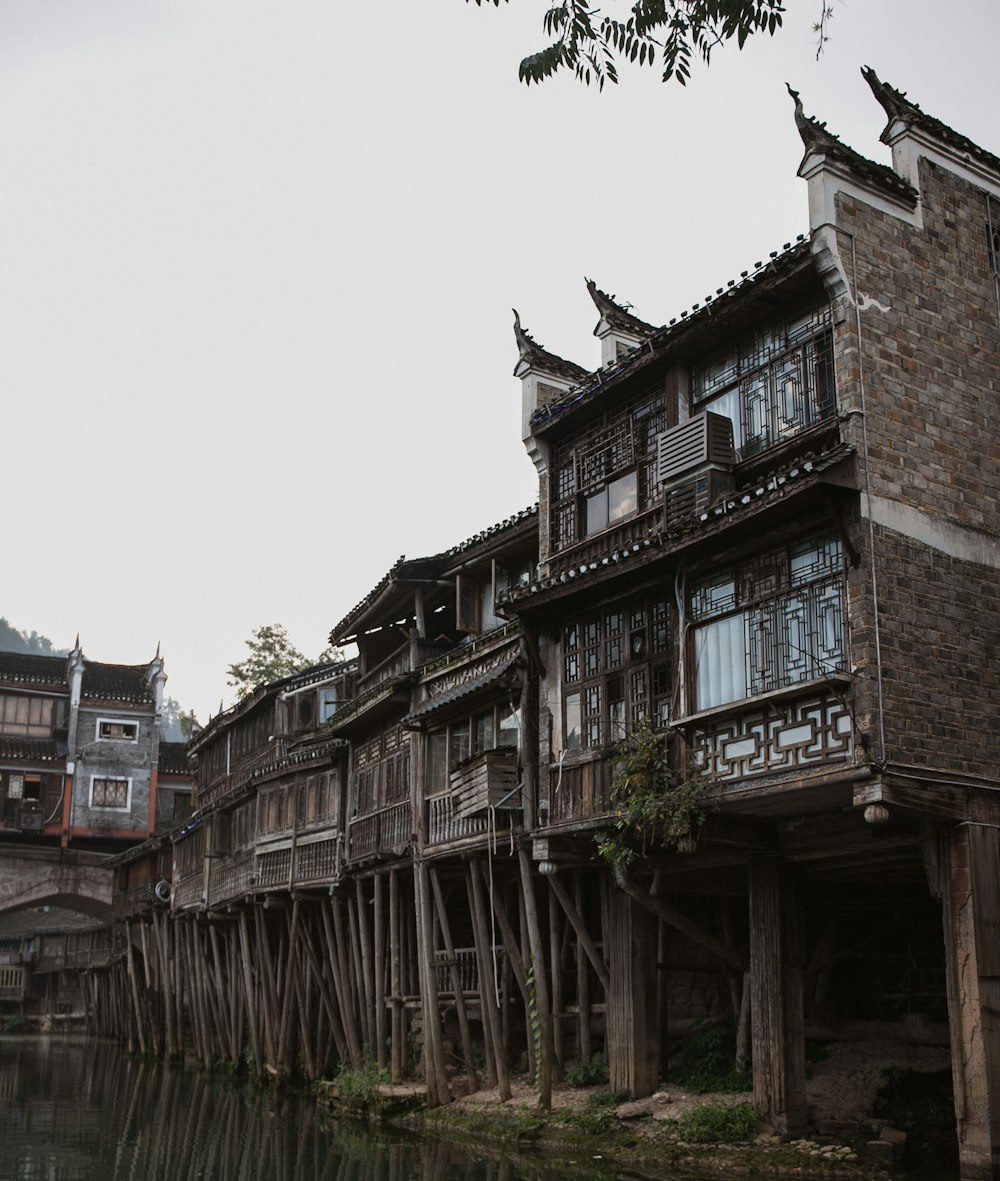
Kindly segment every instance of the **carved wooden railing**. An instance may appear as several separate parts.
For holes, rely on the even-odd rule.
[[[454,801],[451,791],[427,799],[428,821],[428,844],[432,845],[487,832],[489,816],[486,811],[468,816],[456,817],[454,813]]]
[[[350,821],[348,839],[349,860],[354,861],[383,852],[389,852],[410,842],[412,835],[411,807],[409,801],[404,801]]]
[[[214,861],[210,881],[209,903],[212,904],[249,893],[255,883],[255,857],[252,849],[247,849],[224,859]]]
[[[303,884],[316,881],[335,879],[339,873],[339,836],[333,835],[328,838],[298,845],[295,850],[295,861],[293,879],[294,884]]]

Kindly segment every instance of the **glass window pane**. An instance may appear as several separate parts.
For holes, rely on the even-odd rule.
[[[518,747],[518,711],[505,710],[501,713],[497,741],[497,747]]]
[[[696,711],[746,698],[746,644],[744,615],[737,615],[704,625],[697,630],[695,637],[695,649]]]
[[[585,505],[585,530],[586,536],[602,530],[608,526],[608,489],[603,489],[599,492],[586,498]]]
[[[638,476],[635,470],[609,483],[607,491],[607,517],[609,521],[615,521],[636,512],[638,507]]]
[[[448,787],[447,749],[447,733],[444,729],[430,732],[428,736],[427,766],[428,782],[428,792],[432,794],[444,790]]]
[[[581,749],[581,731],[582,723],[581,696],[578,692],[566,696],[565,702],[565,737],[564,741],[565,749],[573,751]]]

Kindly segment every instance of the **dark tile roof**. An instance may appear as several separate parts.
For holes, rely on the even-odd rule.
[[[708,323],[712,323],[727,308],[751,299],[760,291],[768,289],[811,262],[810,241],[801,234],[794,243],[785,243],[781,251],[772,251],[767,262],[757,261],[752,268],[742,272],[739,281],[732,280],[676,317],[665,326],[654,331],[641,345],[627,353],[613,367],[599,369],[590,374],[574,388],[552,399],[533,413],[530,422],[539,433],[568,412],[590,401],[627,376],[692,338]]]
[[[68,690],[66,657],[61,657],[0,651],[0,682],[19,684],[37,684],[54,685]]]
[[[1000,159],[937,119],[925,113],[918,105],[907,98],[906,94],[881,81],[870,67],[863,67],[861,72],[876,98],[885,110],[889,121],[880,138],[885,143],[889,142],[888,133],[892,123],[897,119],[916,127],[958,151],[967,153],[1000,172]]]
[[[340,637],[346,636],[362,617],[394,583],[402,582],[409,578],[416,578],[432,576],[436,573],[435,567],[440,567],[444,559],[444,554],[410,560],[402,555],[365,597],[332,629],[329,638],[332,645],[340,642]]]
[[[486,671],[458,685],[423,702],[402,719],[403,726],[411,726],[428,716],[456,703],[499,685],[519,683],[519,678],[512,676],[519,663],[516,657],[496,667]]]
[[[221,711],[191,738],[190,749],[192,753],[202,748],[209,739],[238,719],[250,712],[266,698],[275,696],[286,688],[303,686],[335,676],[356,666],[356,661],[325,662],[311,666],[278,680],[259,685],[229,708]]]
[[[582,584],[608,577],[617,569],[645,564],[649,560],[682,550],[702,537],[739,522],[787,495],[790,491],[808,487],[817,482],[821,473],[850,458],[855,450],[847,444],[835,443],[825,449],[800,455],[779,469],[721,497],[708,509],[669,529],[660,529],[619,549],[571,568],[537,580],[528,587],[509,592],[501,598],[513,607],[528,606],[532,600],[552,597],[546,593],[568,584]]]
[[[656,330],[654,326],[643,321],[634,315],[624,306],[620,304],[611,296],[599,289],[593,280],[587,278],[586,283],[588,291],[602,318],[612,326],[632,335],[643,337],[648,336]]]
[[[587,375],[587,370],[548,351],[541,346],[521,327],[519,315],[514,308],[514,331],[519,353],[519,360],[526,362],[543,371],[574,382],[582,381]]]
[[[33,762],[58,762],[60,757],[54,739],[45,737],[31,737],[8,735],[0,735],[0,759],[14,759]]]
[[[187,744],[183,742],[161,742],[159,747],[158,770],[162,773],[178,775],[190,775],[191,771],[188,763]]]
[[[871,161],[845,144],[826,128],[826,124],[805,115],[799,94],[789,86],[788,90],[795,104],[795,121],[807,153],[816,152],[839,162],[863,182],[881,189],[897,200],[915,208],[918,198],[916,190],[890,167]]]
[[[148,681],[149,666],[145,664],[132,666],[92,662],[85,659],[82,690],[82,697],[86,699],[144,704],[153,701],[152,689]]]
[[[5,939],[31,936],[37,934],[48,934],[95,929],[100,929],[104,924],[96,923],[94,918],[64,908],[63,907],[30,908],[14,912],[8,912],[0,916],[0,939]]]
[[[445,556],[449,558],[463,554],[484,542],[500,537],[504,532],[513,531],[527,520],[537,518],[539,505],[535,504],[524,509],[478,533],[446,551]]]

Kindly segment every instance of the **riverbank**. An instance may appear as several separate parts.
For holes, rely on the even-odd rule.
[[[892,1176],[950,1178],[950,1156],[955,1142],[953,1126],[930,1134],[926,1118],[907,1101],[903,1078],[938,1084],[948,1068],[947,1054],[938,1047],[869,1043],[833,1043],[811,1067],[808,1087],[810,1130],[808,1139],[787,1141],[754,1116],[748,1093],[693,1094],[669,1083],[648,1099],[618,1103],[606,1087],[556,1086],[551,1112],[542,1112],[527,1077],[514,1081],[511,1098],[504,1102],[497,1091],[481,1090],[462,1096],[447,1106],[427,1110],[421,1088],[377,1086],[378,1096],[341,1096],[336,1082],[325,1084],[320,1101],[332,1111],[358,1116],[363,1108],[392,1124],[490,1148],[559,1155],[567,1163],[603,1162],[622,1174],[659,1179],[680,1174],[704,1176],[841,1177],[879,1181]],[[886,1109],[887,1088],[895,1087],[898,1109]],[[923,1174],[913,1167],[915,1161],[925,1165]]]

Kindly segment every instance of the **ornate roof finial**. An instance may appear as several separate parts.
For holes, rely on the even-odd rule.
[[[786,83],[786,87],[795,104],[795,120],[800,136],[807,151],[840,143],[837,137],[827,131],[826,124],[806,115],[801,101],[799,92],[792,88],[790,84]]]
[[[544,372],[564,378],[572,382],[580,382],[589,375],[587,370],[548,351],[538,344],[527,331],[522,328],[519,315],[516,309],[512,309],[514,313],[514,332],[519,351],[520,361],[532,366]]]
[[[611,327],[619,329],[631,335],[646,336],[654,332],[655,327],[634,316],[627,305],[619,304],[615,298],[602,291],[592,279],[585,278],[588,291],[600,315]]]

